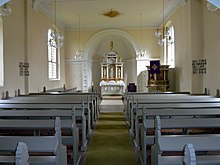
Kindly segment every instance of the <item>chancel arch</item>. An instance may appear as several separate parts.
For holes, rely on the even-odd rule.
[[[88,69],[88,73],[91,73],[89,77],[88,78],[88,87],[91,88],[91,83],[89,83],[89,82],[93,82],[94,86],[95,89],[99,89],[99,84],[101,75],[100,70],[100,65],[107,52],[110,50],[110,42],[113,42],[113,50],[117,52],[119,56],[124,63],[124,78],[125,84],[129,83],[130,82],[134,82],[134,80],[136,80],[137,75],[136,52],[138,49],[138,47],[136,43],[132,37],[127,33],[126,32],[121,30],[109,29],[110,30],[105,30],[97,33],[90,38],[87,43],[85,48],[85,56],[88,61],[89,65]]]

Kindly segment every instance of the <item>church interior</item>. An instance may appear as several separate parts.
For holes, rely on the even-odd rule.
[[[123,0],[20,0],[0,0],[0,91],[1,95],[0,106],[0,163],[22,165],[34,164],[79,165],[126,165],[176,165],[180,164],[191,165],[202,164],[213,165],[220,164],[220,128],[220,98],[220,76],[216,73],[220,67],[218,63],[220,48],[220,4],[219,0]]]

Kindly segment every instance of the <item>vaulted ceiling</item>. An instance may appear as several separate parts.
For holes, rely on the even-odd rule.
[[[62,24],[66,28],[71,28],[75,29],[79,28],[86,29],[102,28],[106,29],[111,28],[140,28],[141,25],[144,28],[155,28],[161,25],[161,24],[166,17],[173,13],[177,7],[185,3],[185,0],[55,0],[32,0],[34,10],[40,10],[47,15],[53,20]],[[110,14],[119,14],[119,16],[113,17],[107,17],[103,15],[105,13]]]

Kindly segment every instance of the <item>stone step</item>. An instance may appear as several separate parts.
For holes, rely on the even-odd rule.
[[[100,105],[100,111],[103,112],[122,112],[123,110],[123,105]]]
[[[102,96],[102,100],[122,100],[122,96]]]

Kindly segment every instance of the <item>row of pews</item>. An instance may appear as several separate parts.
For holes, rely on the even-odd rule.
[[[8,97],[4,100],[0,100],[0,164],[6,163],[7,164],[17,164],[17,158],[19,154],[23,156],[19,159],[22,165],[30,164],[43,165],[65,165],[69,164],[76,165],[80,163],[82,152],[86,151],[88,146],[88,140],[94,127],[99,114],[99,107],[100,101],[97,93],[82,93],[60,92],[46,92],[42,93],[31,93],[28,95],[22,95],[20,94],[16,97]]]
[[[146,165],[150,164],[155,165],[177,165],[181,164],[190,165],[215,165],[220,164],[220,111],[220,98],[206,95],[192,95],[186,92],[172,93],[137,93],[127,93],[124,98],[124,113],[125,113],[136,150],[140,152],[140,156],[141,164]]]

